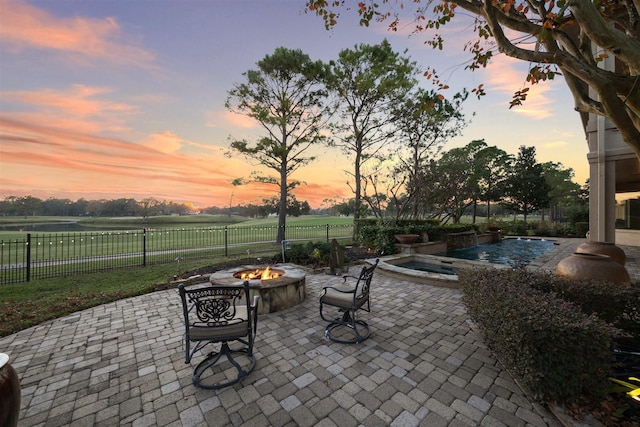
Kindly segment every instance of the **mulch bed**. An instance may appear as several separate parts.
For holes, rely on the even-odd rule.
[[[218,271],[225,270],[245,265],[256,265],[273,264],[275,263],[263,257],[252,257],[232,260],[219,264],[204,267],[186,272],[174,278],[174,280],[184,280],[194,276],[203,275],[207,275]],[[346,248],[344,254],[346,262],[351,265],[357,264],[367,259],[379,257],[379,254],[371,252],[364,248],[354,246]],[[329,266],[323,265],[308,265],[307,267],[315,269]]]

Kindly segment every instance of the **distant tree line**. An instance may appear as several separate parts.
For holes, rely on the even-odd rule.
[[[51,198],[44,200],[31,196],[6,196],[0,203],[0,215],[5,216],[70,216],[113,217],[136,216],[147,217],[152,216],[177,214],[181,215],[191,213],[192,209],[189,204],[182,204],[169,201],[162,201],[152,198],[147,198],[141,201],[137,201],[132,198],[122,198],[111,200],[87,200],[83,198],[73,201],[69,199]]]
[[[252,218],[263,218],[275,214],[279,212],[279,199],[276,195],[272,197],[262,199],[262,204],[254,203],[249,203],[231,207],[224,208],[216,207],[207,207],[202,210],[203,213],[212,214],[234,215]],[[307,215],[313,212],[310,205],[307,201],[299,201],[293,194],[289,194],[286,206],[286,215],[296,217],[303,215]]]
[[[228,215],[235,215],[254,218],[262,218],[277,213],[279,208],[279,201],[277,197],[263,199],[261,204],[250,203],[231,207],[206,207],[196,212],[190,204],[177,203],[172,201],[161,201],[154,198],[146,198],[140,201],[130,198],[122,198],[110,200],[87,200],[83,198],[74,201],[62,198],[49,198],[44,200],[31,196],[8,196],[0,201],[0,216],[41,216],[100,217],[126,217],[131,216],[147,218],[152,216],[173,215],[183,215],[200,213]],[[290,195],[286,209],[288,215],[296,217],[309,214],[313,211],[307,201],[299,201],[294,195]]]

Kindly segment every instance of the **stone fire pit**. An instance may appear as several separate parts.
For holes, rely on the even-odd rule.
[[[301,268],[295,266],[283,264],[279,264],[275,266],[269,266],[270,269],[279,273],[279,277],[266,280],[257,279],[249,280],[250,288],[250,298],[256,295],[260,296],[260,300],[258,310],[259,314],[273,313],[296,305],[302,302],[305,298],[305,293],[306,289],[305,284],[306,272]],[[267,265],[245,265],[226,270],[222,270],[211,274],[209,279],[212,284],[225,285],[240,285],[245,281],[239,278],[242,272],[260,270],[267,268]]]

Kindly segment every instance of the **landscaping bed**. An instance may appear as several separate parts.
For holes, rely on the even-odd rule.
[[[244,265],[274,265],[282,261],[280,253],[272,256],[254,257],[246,257],[235,259],[230,259],[224,262],[188,271],[176,277],[176,280],[185,280],[193,276],[210,274],[218,271],[225,270]],[[326,268],[329,264],[328,258],[329,250],[329,244],[321,243],[310,243],[306,244],[295,244],[291,246],[295,251],[296,255],[290,262],[313,269]],[[348,265],[356,264],[364,260],[377,257],[381,255],[359,246],[343,246],[345,263]],[[317,250],[316,255],[313,252]],[[287,256],[291,255],[287,252]]]
[[[627,426],[640,425],[640,412],[639,403],[626,396],[625,391],[616,390],[612,377],[624,378],[640,376],[636,371],[639,361],[633,360],[632,373],[619,376],[618,359],[614,357],[613,348],[630,345],[637,348],[640,336],[638,332],[640,299],[640,289],[606,283],[569,281],[548,273],[534,272],[518,269],[499,271],[479,269],[464,271],[459,275],[464,294],[464,300],[470,316],[479,327],[495,355],[518,380],[532,397],[553,407],[561,407],[563,411],[578,419],[587,413],[605,425]]]

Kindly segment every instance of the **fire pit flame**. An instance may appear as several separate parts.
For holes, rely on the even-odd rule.
[[[245,271],[238,273],[236,277],[238,277],[243,280],[253,280],[257,279],[264,280],[274,279],[280,277],[280,273],[272,270],[268,266],[263,269],[257,269],[253,270]]]

